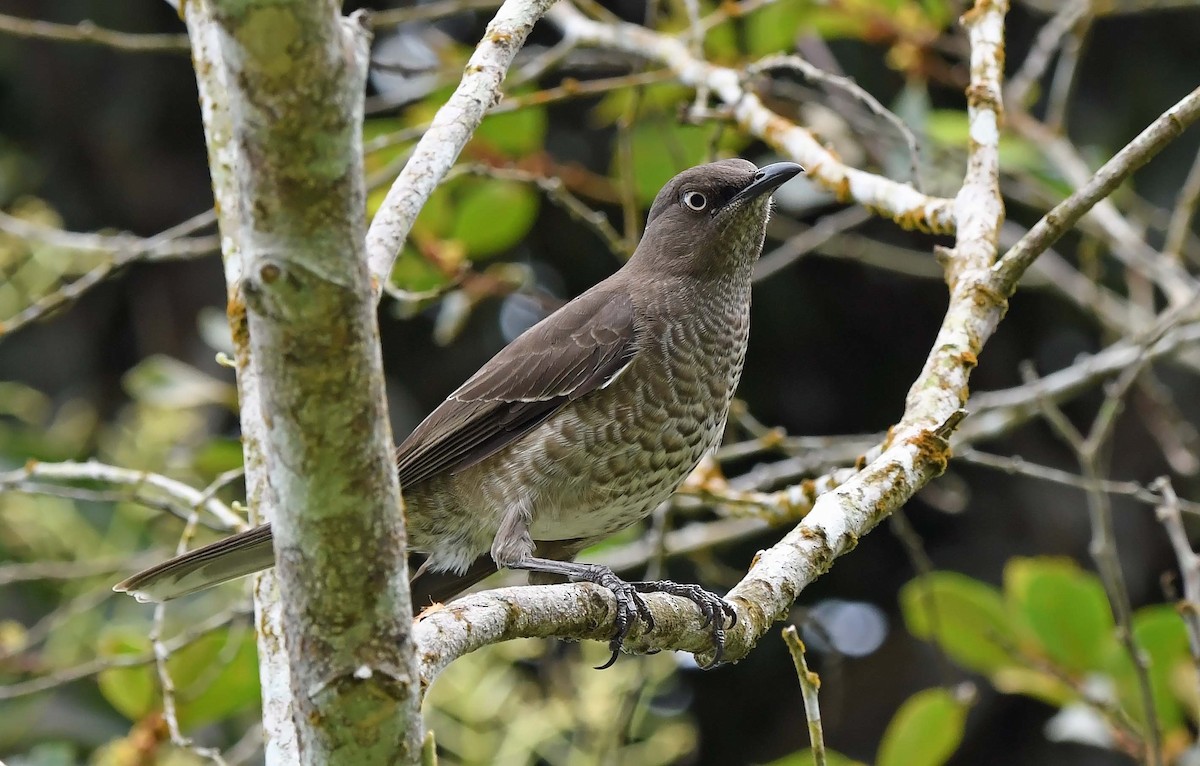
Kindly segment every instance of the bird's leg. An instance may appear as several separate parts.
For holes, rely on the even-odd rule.
[[[510,506],[502,519],[493,541],[491,555],[498,567],[564,576],[573,580],[592,582],[608,589],[613,593],[617,603],[616,630],[609,646],[614,655],[601,669],[609,667],[615,661],[624,640],[638,617],[645,621],[648,630],[653,629],[653,617],[637,589],[620,578],[608,567],[542,558],[534,556],[535,546],[529,531],[533,515],[529,502],[520,502]]]
[[[635,584],[629,583],[620,578],[608,567],[596,564],[584,564],[545,559],[530,555],[508,562],[497,561],[498,565],[511,569],[565,576],[575,581],[584,581],[594,583],[611,591],[616,599],[617,611],[615,622],[615,632],[608,645],[612,655],[608,662],[597,669],[605,669],[615,662],[622,646],[633,625],[639,618],[644,621],[647,630],[652,630],[654,626],[653,616]]]
[[[736,613],[726,601],[696,585],[681,584],[670,581],[626,582],[608,567],[600,564],[585,564],[533,556],[535,546],[529,532],[533,514],[526,503],[518,503],[511,507],[502,520],[493,542],[491,554],[498,567],[563,576],[575,581],[591,582],[612,591],[617,605],[614,634],[608,645],[613,656],[598,669],[610,667],[617,659],[623,642],[638,619],[644,621],[647,632],[654,627],[653,616],[641,593],[660,592],[685,598],[696,604],[705,618],[705,624],[711,628],[714,645],[714,660],[710,667],[719,663],[724,650],[726,617],[731,625],[736,624]]]

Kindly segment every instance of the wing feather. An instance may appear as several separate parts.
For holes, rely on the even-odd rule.
[[[435,409],[397,449],[397,468],[402,486],[418,483],[440,473],[460,471],[492,455],[547,420],[565,404],[611,383],[631,362],[637,350],[636,317],[631,299],[625,291],[592,289],[519,336]]]

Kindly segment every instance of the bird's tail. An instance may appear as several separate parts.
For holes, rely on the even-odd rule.
[[[431,605],[448,601],[499,570],[490,555],[485,554],[476,559],[462,575],[449,572],[440,572],[426,571],[418,573],[411,583],[413,612],[417,614]],[[410,557],[410,566],[414,563]]]
[[[113,591],[128,593],[142,603],[158,603],[181,597],[273,566],[275,562],[270,524],[266,524],[182,554],[135,574],[114,586]],[[498,570],[489,554],[477,558],[463,574],[427,571],[419,573],[412,581],[412,603],[414,614],[435,603],[447,601]]]
[[[177,556],[140,572],[113,586],[113,591],[129,593],[140,602],[163,602],[196,592],[274,566],[274,557],[271,528],[268,523]]]

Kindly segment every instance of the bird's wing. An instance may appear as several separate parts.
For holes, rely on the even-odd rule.
[[[580,296],[514,340],[433,411],[397,449],[397,471],[403,488],[445,471],[457,472],[483,460],[532,430],[569,402],[611,383],[631,362],[638,348],[634,308],[628,293],[594,289]]]

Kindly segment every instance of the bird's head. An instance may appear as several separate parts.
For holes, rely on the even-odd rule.
[[[760,254],[770,210],[771,192],[804,170],[800,165],[790,162],[773,163],[760,169],[744,159],[728,159],[691,168],[678,174],[662,188],[651,207],[645,233],[632,260],[659,273],[713,273],[748,267]]]

